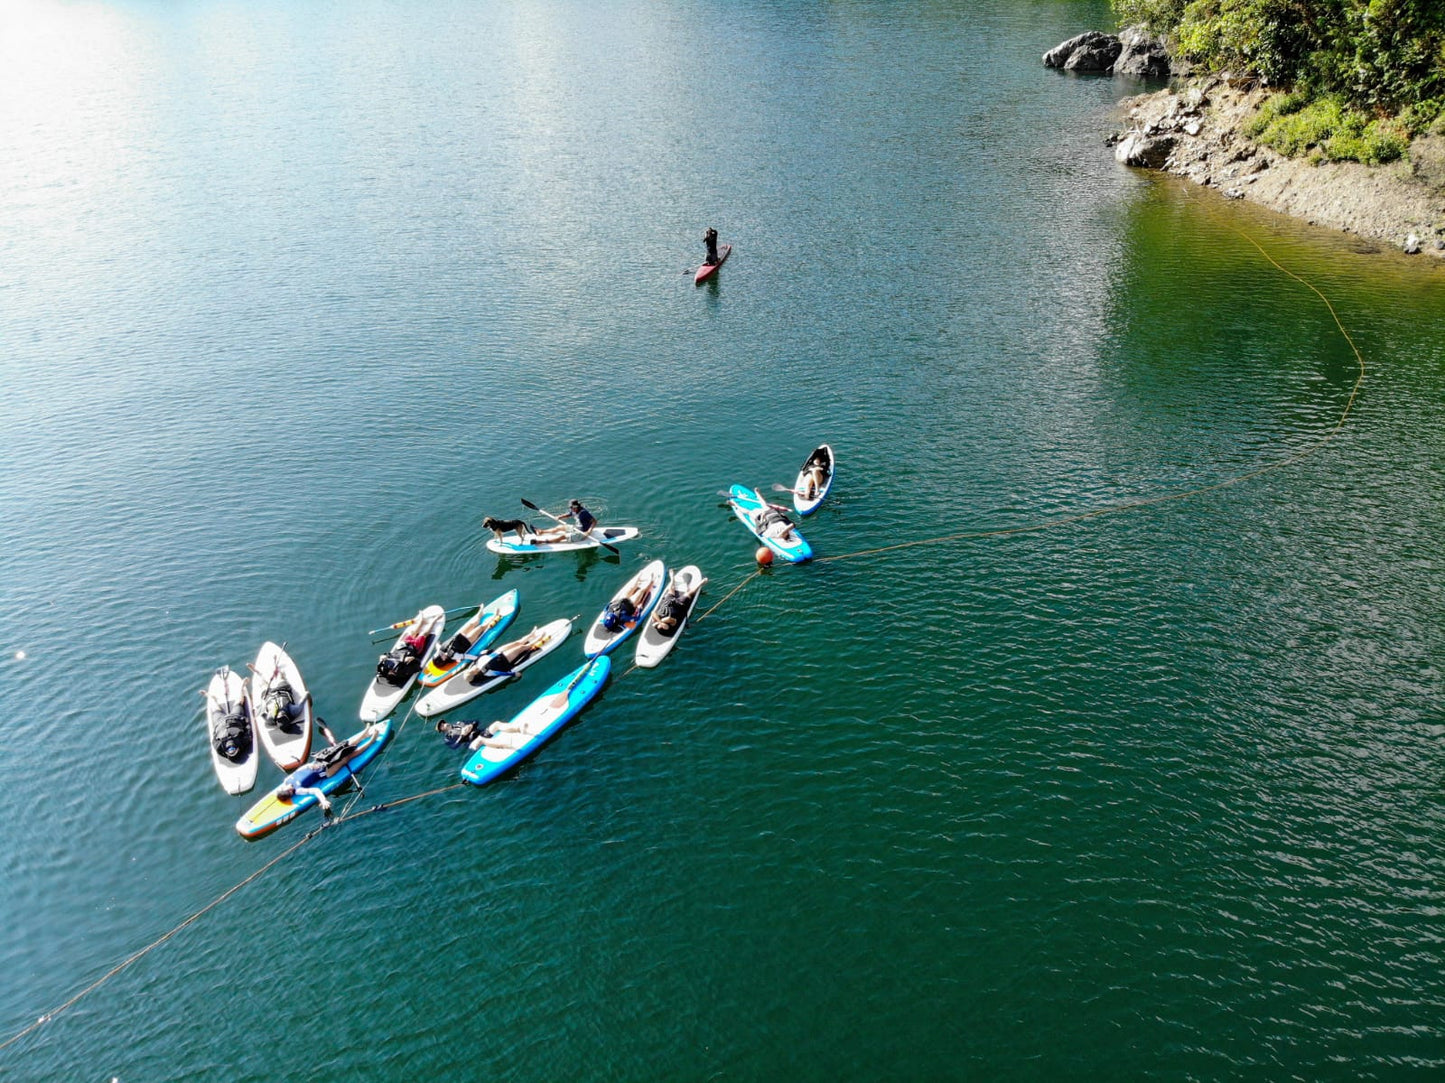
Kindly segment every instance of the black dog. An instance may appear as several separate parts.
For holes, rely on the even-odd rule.
[[[515,533],[519,538],[524,540],[528,536],[537,534],[535,530],[530,523],[519,519],[501,520],[488,516],[483,519],[482,524],[483,528],[492,531],[495,537],[500,541],[507,532]]]

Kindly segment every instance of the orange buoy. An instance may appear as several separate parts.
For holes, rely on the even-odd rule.
[[[767,546],[763,546],[758,548],[755,555],[756,562],[761,566],[767,566],[772,564],[774,555],[771,549]]]

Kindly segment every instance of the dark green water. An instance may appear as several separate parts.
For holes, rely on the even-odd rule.
[[[288,642],[332,728],[350,732],[378,649],[364,633],[433,603],[456,607],[520,587],[523,623],[592,615],[644,559],[702,565],[712,606],[658,671],[624,671],[568,731],[510,779],[482,790],[450,787],[461,761],[418,718],[407,720],[352,809],[430,795],[326,830],[0,1055],[3,1079],[197,1080],[1433,1078],[1445,1065],[1442,534],[1445,523],[1445,275],[1118,167],[1100,141],[1124,86],[1045,71],[1042,51],[1109,16],[1104,3],[227,3],[71,5],[23,0],[0,14],[0,580],[8,633],[0,667],[0,1042],[59,1006],[300,840],[313,821],[248,846],[231,829],[247,802],[221,793],[205,751],[197,688],[269,639]],[[752,544],[716,497],[728,484],[785,482],[823,439],[840,454],[836,492],[805,531],[826,562],[752,575]],[[503,562],[483,550],[479,519],[575,497],[646,534],[621,555]],[[1323,303],[1264,259],[1248,238],[1328,295],[1366,360],[1366,379],[1336,438],[1277,470],[1190,497],[1031,531],[870,553],[901,541],[1018,528],[1213,485],[1315,449],[1347,410],[1359,365]],[[465,715],[507,716],[580,658],[580,638]],[[714,286],[691,285],[706,224],[737,248]]]

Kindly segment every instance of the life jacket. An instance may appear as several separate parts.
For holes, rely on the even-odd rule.
[[[604,628],[611,632],[620,631],[635,616],[636,608],[630,599],[622,598],[610,602],[604,611],[601,621]]]
[[[378,677],[385,682],[399,686],[420,668],[420,653],[413,647],[410,636],[407,641],[401,643],[379,659],[377,666]]]
[[[214,741],[215,747],[222,757],[232,762],[241,762],[248,756],[252,748],[252,734],[243,714],[235,713],[226,716],[220,723]]]

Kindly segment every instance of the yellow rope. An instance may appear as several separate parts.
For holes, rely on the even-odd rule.
[[[1257,241],[1236,229],[1275,268],[1314,292],[1325,305],[1335,324],[1354,354],[1360,370],[1337,423],[1315,444],[1275,463],[1218,482],[1178,493],[1123,502],[1048,521],[1023,526],[961,532],[937,537],[920,539],[844,554],[816,558],[815,563],[833,562],[924,545],[961,540],[1016,535],[1055,528],[1114,513],[1176,501],[1222,489],[1285,468],[1319,451],[1339,433],[1350,413],[1365,378],[1365,360],[1327,297],[1316,286],[1280,265]],[[464,783],[458,782],[373,806],[354,813],[349,810],[360,796],[340,815],[317,827],[159,938],[122,961],[76,994],[0,1044],[0,1050],[6,1049],[77,1002],[248,885],[327,828],[463,787]],[[763,573],[757,568],[696,620],[703,621]],[[398,735],[412,715],[410,710],[398,726]]]
[[[816,558],[815,563],[833,562],[925,545],[961,540],[1016,535],[1051,529],[1106,515],[1185,499],[1226,488],[1290,466],[1317,452],[1335,438],[1342,428],[1352,409],[1367,373],[1363,356],[1329,299],[1314,285],[1281,265],[1254,239],[1241,231],[1234,230],[1253,245],[1267,261],[1284,274],[1310,289],[1323,302],[1340,333],[1352,350],[1358,365],[1358,373],[1342,413],[1334,425],[1318,442],[1279,461],[1215,483],[1180,492],[1118,503],[1043,522],[1015,527],[968,531],[937,537],[919,539],[843,554]]]

